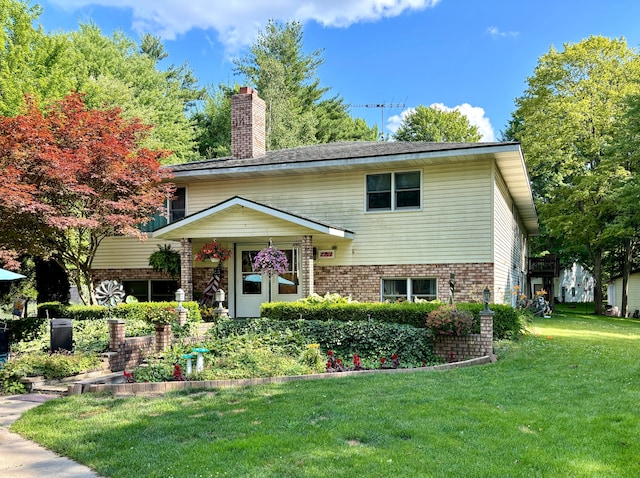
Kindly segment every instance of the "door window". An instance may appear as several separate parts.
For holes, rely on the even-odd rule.
[[[249,295],[258,295],[262,294],[262,274],[254,272],[252,266],[253,260],[259,251],[257,250],[244,250],[242,253],[242,294]]]

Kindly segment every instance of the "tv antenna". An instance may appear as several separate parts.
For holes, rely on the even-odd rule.
[[[349,104],[345,106],[352,107],[377,108],[381,110],[381,140],[384,140],[384,115],[385,109],[390,108],[404,108],[406,105],[403,103],[368,103],[364,104]]]

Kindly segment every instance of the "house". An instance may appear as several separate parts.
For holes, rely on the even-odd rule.
[[[640,318],[640,272],[637,271],[630,274],[628,280],[627,309],[626,317],[631,317]],[[608,305],[607,315],[620,316],[622,303],[622,275],[611,279],[608,285],[607,301]]]
[[[574,263],[570,266],[560,271],[559,279],[556,283],[556,287],[554,293],[560,302],[573,303],[579,302],[581,303],[594,301],[594,286],[595,282],[592,274],[579,263]]]
[[[150,300],[170,299],[179,285],[189,298],[198,298],[215,270],[213,264],[193,261],[194,256],[205,242],[215,239],[234,252],[223,265],[221,285],[226,292],[231,317],[258,316],[260,305],[268,300],[291,301],[316,293],[335,292],[362,301],[433,299],[448,300],[451,274],[455,274],[455,301],[477,300],[485,286],[492,288],[494,301],[511,303],[513,287],[526,281],[528,237],[538,233],[538,221],[521,148],[517,143],[352,142],[319,145],[265,152],[265,105],[255,90],[245,87],[232,98],[232,157],[181,164],[172,167],[177,190],[176,197],[169,205],[168,223],[154,230],[146,242],[124,237],[111,237],[102,243],[92,264],[95,280],[115,279],[123,282],[128,292]],[[251,258],[271,242],[288,255],[291,270],[277,278],[258,277],[251,269]],[[169,244],[182,255],[180,283],[148,267],[148,257],[159,245]]]
[[[524,294],[529,297],[534,297],[544,290],[546,299],[553,303],[558,302],[562,303],[593,302],[594,298],[594,279],[588,270],[578,263],[574,263],[569,267],[561,270],[558,256],[548,254],[542,257],[529,259],[529,291]]]

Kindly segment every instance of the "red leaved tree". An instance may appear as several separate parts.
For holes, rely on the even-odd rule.
[[[171,175],[166,169],[161,169],[160,159],[168,155],[168,151],[154,151],[137,146],[150,129],[138,121],[122,119],[119,108],[104,110],[87,110],[82,94],[73,93],[41,111],[35,99],[27,98],[24,115],[0,118],[0,247],[4,257],[10,251],[54,259],[64,267],[87,303],[93,303],[91,268],[94,255],[101,241],[107,236],[122,235],[145,237],[136,226],[162,210],[164,201],[173,190],[173,185],[161,182]]]

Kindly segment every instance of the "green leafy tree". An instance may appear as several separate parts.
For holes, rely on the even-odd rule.
[[[482,138],[477,126],[470,124],[468,118],[456,110],[446,111],[433,107],[427,107],[420,105],[415,110],[404,117],[400,126],[393,136],[398,141],[456,142],[477,142]]]
[[[92,108],[119,107],[126,118],[138,118],[144,123],[155,126],[145,141],[145,146],[152,149],[162,148],[174,152],[164,162],[177,163],[198,159],[195,123],[187,116],[195,102],[204,97],[204,91],[197,86],[197,81],[186,64],[179,67],[171,66],[166,70],[160,70],[158,63],[168,56],[159,40],[153,36],[144,35],[139,46],[121,32],[114,33],[112,37],[104,36],[96,24],[80,24],[79,30],[71,33],[70,37],[77,57],[75,72],[77,83],[75,90],[85,92],[87,105]]]
[[[612,226],[618,230],[618,235],[622,240],[614,255],[612,274],[622,274],[622,290],[621,313],[626,316],[627,311],[630,273],[640,265],[640,210],[638,206],[640,198],[640,93],[633,93],[627,97],[626,102],[628,109],[625,115],[618,120],[619,133],[614,140],[609,152],[608,160],[606,167],[619,170],[619,180],[616,186],[616,195],[611,199],[621,210]]]
[[[345,104],[343,99],[337,95],[331,98],[320,102],[315,109],[317,123],[316,124],[316,140],[320,143],[327,143],[343,141],[376,141],[379,137],[379,132],[377,126],[370,128],[362,118],[352,118],[349,113],[349,106]]]
[[[0,0],[0,64],[0,116],[16,116],[24,103],[24,98],[27,94],[40,100],[43,104],[52,99],[60,99],[74,87],[73,71],[75,57],[66,36],[59,34],[46,35],[41,28],[34,26],[42,11],[38,5],[30,6],[25,2],[14,0]]]
[[[308,53],[303,52],[303,30],[301,22],[293,21],[282,24],[270,20],[255,42],[251,46],[247,54],[235,61],[235,72],[245,77],[249,83],[257,89],[267,106],[267,149],[272,150],[330,141],[364,139],[375,139],[378,130],[368,128],[363,121],[349,119],[347,108],[338,96],[325,100],[321,99],[330,89],[319,85],[318,69],[324,62],[321,49]]]
[[[522,142],[541,220],[544,224],[547,232],[569,250],[585,249],[596,283],[594,296],[597,313],[602,313],[602,258],[625,237],[623,230],[616,225],[622,210],[616,200],[618,189],[626,174],[610,147],[624,130],[620,122],[628,108],[626,101],[629,95],[638,93],[640,73],[638,55],[623,39],[610,39],[599,36],[593,36],[576,44],[565,44],[563,52],[552,49],[540,58],[523,96],[517,99],[517,106],[511,131],[515,138]]]
[[[38,6],[31,7],[25,2],[14,0],[0,0],[0,39],[2,46],[0,53],[0,115],[16,116],[24,104],[25,95],[37,99],[43,108],[73,91],[86,92],[86,102],[91,108],[120,107],[126,117],[139,119],[155,127],[146,139],[146,147],[167,149],[174,152],[165,162],[182,162],[200,158],[195,141],[195,127],[188,115],[196,102],[204,97],[204,90],[197,86],[197,80],[187,65],[171,66],[163,71],[158,63],[166,59],[167,54],[160,40],[150,35],[144,35],[139,45],[119,31],[111,37],[104,36],[95,24],[81,24],[76,32],[47,34],[36,23],[42,11]]]
[[[225,157],[231,155],[231,96],[239,91],[239,87],[230,88],[224,85],[220,85],[215,89],[208,89],[201,111],[196,112],[192,117],[196,125],[196,141],[198,146],[199,154],[204,157],[209,158]]]

